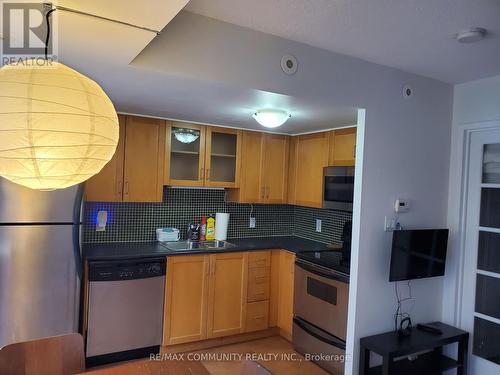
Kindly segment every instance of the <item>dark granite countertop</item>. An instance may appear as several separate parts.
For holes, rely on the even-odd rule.
[[[172,251],[163,246],[158,242],[124,242],[102,243],[85,243],[83,246],[83,255],[86,260],[108,260],[138,258],[192,254],[214,253],[258,250],[269,249],[282,249],[297,253],[307,251],[315,252],[319,251],[332,250],[327,244],[295,236],[276,236],[274,237],[266,237],[229,239],[227,241],[237,246],[222,250],[200,250]]]

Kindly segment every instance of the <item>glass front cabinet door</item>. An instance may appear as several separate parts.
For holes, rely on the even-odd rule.
[[[207,127],[206,134],[205,163],[205,186],[235,188],[239,187],[239,176],[241,147],[241,131],[236,129],[221,128],[215,127]]]
[[[241,130],[222,128],[186,123],[172,122],[167,130],[165,184],[176,186],[206,186],[232,188],[239,187],[239,179],[241,144]]]
[[[167,150],[166,154],[167,160],[166,165],[165,182],[168,185],[183,186],[203,186],[205,173],[204,166],[205,138],[205,126],[201,125],[177,122],[172,122],[167,131]]]

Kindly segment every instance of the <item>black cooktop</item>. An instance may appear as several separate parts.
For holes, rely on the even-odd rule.
[[[350,261],[342,259],[342,253],[338,251],[323,251],[319,252],[299,252],[297,255],[298,258],[303,259],[312,263],[320,265],[343,273],[349,275],[350,273]]]

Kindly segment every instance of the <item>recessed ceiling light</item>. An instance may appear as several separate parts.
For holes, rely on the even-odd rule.
[[[262,109],[255,112],[252,116],[258,123],[265,127],[270,128],[275,128],[280,126],[284,124],[291,116],[287,111],[278,109]]]
[[[483,28],[476,27],[470,29],[459,32],[456,36],[456,40],[461,43],[471,43],[479,41],[483,39],[486,35],[487,31]]]

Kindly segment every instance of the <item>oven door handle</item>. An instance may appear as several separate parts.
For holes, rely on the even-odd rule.
[[[322,269],[299,258],[299,259],[296,260],[295,264],[299,267],[306,271],[319,276],[329,279],[339,281],[345,283],[349,283],[349,277],[340,274],[332,273],[327,272],[322,270]]]
[[[346,349],[346,345],[342,340],[338,339],[334,336],[325,332],[320,329],[313,326],[309,323],[302,319],[294,315],[293,321],[297,326],[306,332],[306,333],[327,344],[338,348],[344,350]],[[315,329],[314,331],[308,326],[314,327]]]

